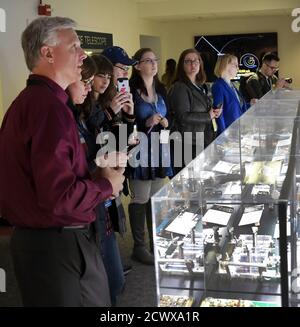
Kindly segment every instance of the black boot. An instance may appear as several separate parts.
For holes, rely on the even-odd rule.
[[[153,265],[154,263],[154,258],[152,254],[148,251],[145,245],[145,224],[146,208],[146,204],[138,204],[134,203],[128,205],[129,216],[132,234],[134,241],[134,246],[132,256],[131,258],[144,264]]]
[[[153,255],[154,252],[153,241],[153,230],[152,217],[151,200],[149,200],[146,207],[146,220],[149,237],[149,243],[150,251]]]

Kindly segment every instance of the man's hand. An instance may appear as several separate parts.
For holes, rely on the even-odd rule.
[[[277,80],[275,88],[278,89],[284,88],[286,83],[285,79],[282,78]]]
[[[97,157],[95,160],[96,165],[101,168],[109,167],[111,168],[126,167],[127,165],[128,158],[127,154],[123,152],[118,152],[114,151],[112,152],[111,152],[102,156]]]
[[[124,168],[117,168],[117,169],[106,167],[108,168],[103,168],[99,170],[98,175],[100,177],[105,178],[109,180],[112,186],[112,198],[118,197],[123,188],[123,183],[125,179],[124,175],[123,174],[125,170]]]

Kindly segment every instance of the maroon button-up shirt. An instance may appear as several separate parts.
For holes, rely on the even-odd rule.
[[[51,227],[91,223],[95,218],[94,207],[112,195],[112,187],[110,182],[103,178],[95,182],[91,181],[88,171],[85,153],[80,143],[76,123],[72,113],[66,104],[68,96],[60,86],[48,78],[36,75],[30,75],[28,85],[19,95],[11,105],[4,118],[0,132],[0,208],[3,215],[10,223],[16,226],[35,227]]]

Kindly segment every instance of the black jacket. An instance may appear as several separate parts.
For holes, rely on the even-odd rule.
[[[171,88],[169,92],[168,97],[172,122],[172,131],[178,131],[182,134],[185,132],[192,132],[192,143],[195,144],[196,140],[196,132],[204,132],[204,145],[206,146],[211,143],[215,136],[209,111],[211,107],[211,101],[205,92],[205,90],[197,87],[190,82],[185,82],[177,81]]]
[[[268,79],[259,71],[257,71],[257,73],[253,75],[247,80],[246,85],[246,90],[248,94],[248,98],[250,99],[254,98],[259,99],[271,90],[273,85],[275,84],[277,80],[277,76],[269,77]]]

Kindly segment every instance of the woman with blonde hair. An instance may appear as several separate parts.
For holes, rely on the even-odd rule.
[[[235,78],[237,74],[239,67],[238,61],[237,57],[231,54],[225,54],[218,57],[214,72],[218,79],[213,83],[212,87],[213,105],[216,107],[223,104],[223,110],[221,115],[217,119],[217,131],[218,135],[220,134],[246,111],[248,107],[244,99],[232,82],[231,80]]]

